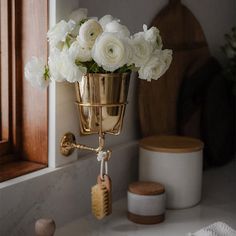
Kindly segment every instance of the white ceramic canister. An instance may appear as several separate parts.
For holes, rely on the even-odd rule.
[[[202,184],[202,154],[203,144],[200,140],[192,138],[179,136],[154,136],[145,138],[140,141],[139,154],[139,181],[157,181],[164,185],[165,187],[167,197],[166,204],[167,208],[172,209],[178,209],[191,207],[197,204],[201,200]]]
[[[159,183],[155,182],[146,182],[140,181],[138,182],[130,183],[127,194],[128,208],[128,219],[136,223],[143,224],[155,224],[163,222],[165,218],[165,191],[164,186]]]

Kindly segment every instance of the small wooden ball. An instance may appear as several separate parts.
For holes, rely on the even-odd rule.
[[[52,219],[38,219],[35,224],[35,232],[37,236],[53,236],[55,232],[56,226],[55,221]]]

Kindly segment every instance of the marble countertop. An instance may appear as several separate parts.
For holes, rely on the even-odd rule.
[[[183,236],[190,232],[195,232],[203,227],[218,221],[225,222],[233,228],[236,229],[236,161],[234,161],[225,166],[208,170],[204,172],[203,183],[203,192],[202,201],[196,206],[192,208],[180,210],[166,210],[166,219],[163,223],[154,225],[139,225],[129,221],[126,216],[126,199],[121,199],[113,204],[113,214],[100,221],[98,221],[91,215],[81,218],[70,223],[61,228],[57,229],[55,236],[98,236],[103,235],[116,236],[152,236],[156,235],[165,236]]]

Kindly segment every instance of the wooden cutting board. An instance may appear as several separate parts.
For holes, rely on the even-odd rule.
[[[193,72],[204,64],[210,55],[207,43],[202,29],[199,23],[190,11],[185,6],[181,4],[180,0],[172,0],[154,19],[151,24],[151,26],[155,26],[160,29],[161,35],[163,40],[164,48],[169,48],[173,50],[173,60],[168,72],[158,80],[149,82],[139,79],[138,86],[138,101],[141,132],[143,137],[156,134],[177,134],[177,102],[179,90],[184,76],[187,74],[192,74]],[[197,113],[195,118],[188,124],[191,130],[190,133],[198,133],[200,129],[199,125],[200,121],[199,113]]]

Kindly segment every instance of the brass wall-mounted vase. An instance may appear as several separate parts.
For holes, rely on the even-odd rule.
[[[97,153],[103,149],[104,145],[104,137],[106,133],[116,135],[120,134],[122,128],[128,93],[131,73],[110,73],[106,74],[90,73],[83,76],[81,81],[75,84],[77,101],[76,104],[78,108],[80,132],[81,135],[98,134],[99,136],[99,146],[95,148],[80,144],[76,144],[75,137],[71,132],[64,135],[61,141],[61,153],[66,156],[70,155],[75,149],[81,149],[93,151]],[[110,155],[110,151],[106,152]]]
[[[98,133],[107,133],[117,135],[120,133],[122,127],[124,114],[127,101],[130,77],[130,73],[115,73],[103,74],[91,73],[82,77],[82,81],[75,84],[76,88],[77,104],[79,112],[80,124],[80,132],[84,135]]]

